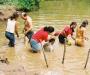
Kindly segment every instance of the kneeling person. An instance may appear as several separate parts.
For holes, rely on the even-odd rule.
[[[47,28],[47,26],[43,28],[38,31],[34,34],[33,35],[31,39],[30,44],[32,48],[33,53],[34,52],[37,52],[41,50],[42,50],[42,42],[44,41],[48,41],[49,39],[48,40],[48,35],[53,33],[54,32],[54,28],[52,26],[48,26]]]

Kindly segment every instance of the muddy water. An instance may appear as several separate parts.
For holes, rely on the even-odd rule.
[[[48,69],[46,66],[42,52],[40,53],[34,54],[30,52],[30,46],[27,42],[27,44],[24,44],[22,31],[23,25],[23,20],[20,19],[19,21],[20,23],[19,28],[20,38],[17,38],[16,36],[16,44],[15,48],[10,48],[7,46],[8,42],[4,35],[5,27],[5,23],[0,22],[0,33],[1,37],[0,42],[0,56],[7,57],[9,62],[11,62],[8,64],[0,63],[0,75],[90,75],[90,59],[88,62],[87,69],[85,70],[83,69],[84,67],[87,54],[89,47],[90,49],[90,43],[89,45],[90,40],[86,41],[85,42],[85,47],[78,47],[74,45],[74,41],[72,39],[72,45],[66,47],[66,55],[64,64],[62,64],[63,49],[64,51],[63,45],[59,44],[57,40],[56,41],[54,45],[54,51],[49,53],[47,52],[45,53],[46,55],[49,67]],[[48,1],[41,3],[41,8],[39,11],[31,12],[28,14],[32,17],[33,21],[33,30],[36,31],[41,27],[46,25],[50,25],[55,27],[56,30],[60,30],[60,31],[65,27],[63,26],[68,25],[71,23],[69,22],[75,21],[80,25],[82,21],[82,20],[87,19],[90,23],[90,5],[89,0],[81,0],[83,1],[75,0],[69,0],[71,1],[66,0],[62,0],[60,1]],[[90,26],[88,25],[86,32],[87,32],[86,36],[90,39]],[[57,37],[55,38],[57,39]]]

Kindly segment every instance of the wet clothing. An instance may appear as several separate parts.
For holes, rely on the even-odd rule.
[[[44,41],[48,39],[48,32],[44,31],[43,27],[42,29],[38,31],[34,34],[33,35],[31,40],[30,43],[33,51],[37,51],[42,50],[42,43],[41,45],[42,41]]]
[[[16,32],[15,31],[15,27],[16,21],[14,20],[8,19],[6,31],[12,33]]]
[[[46,41],[48,38],[48,32],[44,31],[44,29],[42,29],[40,30],[33,35],[32,38],[33,39],[34,39],[38,42]]]
[[[76,31],[76,37],[75,44],[78,46],[84,46],[84,37],[85,33],[84,35],[85,32],[85,28],[83,27],[78,27]]]
[[[60,34],[65,36],[66,37],[69,35],[73,35],[73,30],[69,27],[71,26],[66,26],[62,32]]]
[[[7,44],[11,47],[14,47],[15,41],[14,33],[15,31],[15,27],[16,21],[14,20],[8,19],[7,24],[7,26],[5,34],[6,38],[9,40],[9,44]]]
[[[41,43],[37,42],[35,39],[31,39],[30,43],[32,48],[32,51],[36,52],[35,51],[37,52],[41,50],[42,50],[42,46]]]
[[[27,37],[29,40],[30,43],[31,38],[34,33],[31,29],[25,36],[27,36]]]
[[[14,33],[11,33],[6,31],[5,34],[6,38],[9,40],[9,44],[7,44],[11,47],[14,47],[15,40]]]
[[[58,37],[60,43],[64,44],[65,42],[65,38],[67,38],[63,35],[61,33]]]
[[[65,42],[65,38],[69,37],[67,36],[69,35],[73,35],[73,30],[69,27],[71,26],[66,26],[63,31],[59,34],[58,38],[60,43],[64,44]]]

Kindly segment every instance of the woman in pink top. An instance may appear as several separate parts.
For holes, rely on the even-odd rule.
[[[71,26],[66,26],[62,32],[56,32],[55,35],[59,35],[58,38],[60,43],[64,44],[65,42],[65,37],[67,40],[68,35],[72,35],[70,36],[74,39],[72,36],[73,36],[74,29],[76,28],[77,24],[76,22],[73,22],[69,25]]]
[[[32,38],[30,42],[32,49],[33,52],[39,52],[37,51],[42,50],[42,45],[40,44],[44,41],[47,41],[48,39],[48,35],[52,33],[53,31],[54,33],[54,28],[52,26],[48,26],[47,28],[47,26],[43,28],[38,31],[34,34],[33,34]]]

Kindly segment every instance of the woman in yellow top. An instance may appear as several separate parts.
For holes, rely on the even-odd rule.
[[[86,20],[84,21],[83,21],[81,25],[77,28],[76,32],[76,36],[75,45],[80,46],[84,46],[84,39],[86,39],[85,34],[86,26],[88,25],[88,21]]]

